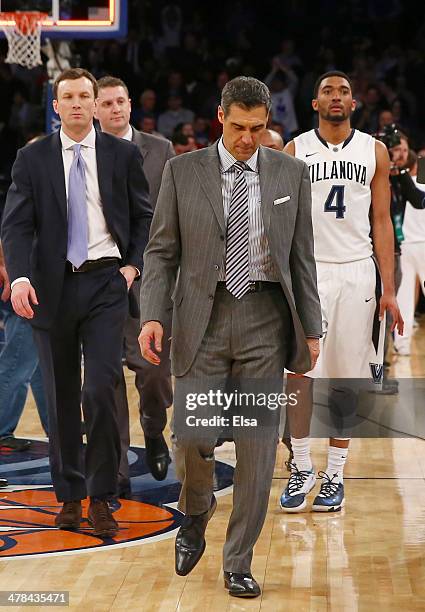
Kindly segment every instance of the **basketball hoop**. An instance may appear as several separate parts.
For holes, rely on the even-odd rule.
[[[8,42],[8,54],[5,61],[8,63],[15,63],[30,69],[38,65],[42,64],[40,53],[40,48],[41,28],[43,20],[49,16],[45,13],[30,11],[24,12],[0,12],[0,23]]]

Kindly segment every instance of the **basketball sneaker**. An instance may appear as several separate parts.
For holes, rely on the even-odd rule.
[[[335,474],[331,479],[327,473],[319,471],[317,476],[323,480],[320,491],[313,502],[312,509],[313,511],[322,512],[333,512],[340,511],[345,504],[344,493],[344,485],[338,482],[334,482]]]
[[[306,471],[299,471],[295,463],[286,462],[287,467],[291,471],[291,475],[285,488],[280,498],[280,506],[283,511],[291,513],[292,512],[298,512],[302,510],[306,507],[306,495],[315,487],[316,477],[314,470]]]

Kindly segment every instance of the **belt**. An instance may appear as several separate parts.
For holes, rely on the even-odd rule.
[[[267,281],[263,281],[257,280],[259,281],[251,281],[248,292],[251,293],[256,292],[260,292],[273,290],[280,289],[281,286],[279,282]],[[226,288],[226,281],[220,281],[217,283],[217,287]]]
[[[119,265],[120,260],[115,257],[104,257],[94,260],[86,260],[81,266],[77,268],[72,264],[68,260],[66,263],[68,271],[75,273],[83,273],[102,268]]]

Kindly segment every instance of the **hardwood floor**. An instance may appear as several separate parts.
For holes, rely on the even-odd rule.
[[[346,507],[341,513],[324,515],[308,512],[286,516],[278,509],[278,499],[288,477],[284,463],[288,451],[280,444],[266,522],[254,554],[253,574],[263,587],[262,597],[251,601],[230,598],[224,589],[221,567],[222,547],[231,506],[231,495],[220,496],[217,510],[207,529],[207,549],[200,563],[189,576],[182,578],[174,574],[174,537],[132,546],[50,557],[15,559],[0,561],[0,590],[69,590],[71,610],[104,611],[138,610],[146,612],[226,611],[358,611],[367,612],[404,610],[408,612],[425,610],[425,441],[413,438],[373,439],[353,439],[345,473]],[[396,377],[425,376],[425,323],[415,334],[412,358],[400,357],[394,360],[392,372]],[[42,436],[32,401],[30,399],[16,435],[34,437]],[[137,416],[137,400],[132,378],[128,373],[128,381],[132,420],[131,434],[132,444],[143,445],[143,438]],[[317,469],[325,469],[327,440],[317,440],[312,443],[314,463]],[[217,458],[233,458],[233,444],[227,443],[217,450]]]

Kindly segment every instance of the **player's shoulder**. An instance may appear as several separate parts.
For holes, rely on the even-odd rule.
[[[350,140],[357,143],[359,142],[373,144],[380,141],[377,141],[374,136],[366,132],[364,132],[353,127],[351,139]]]

